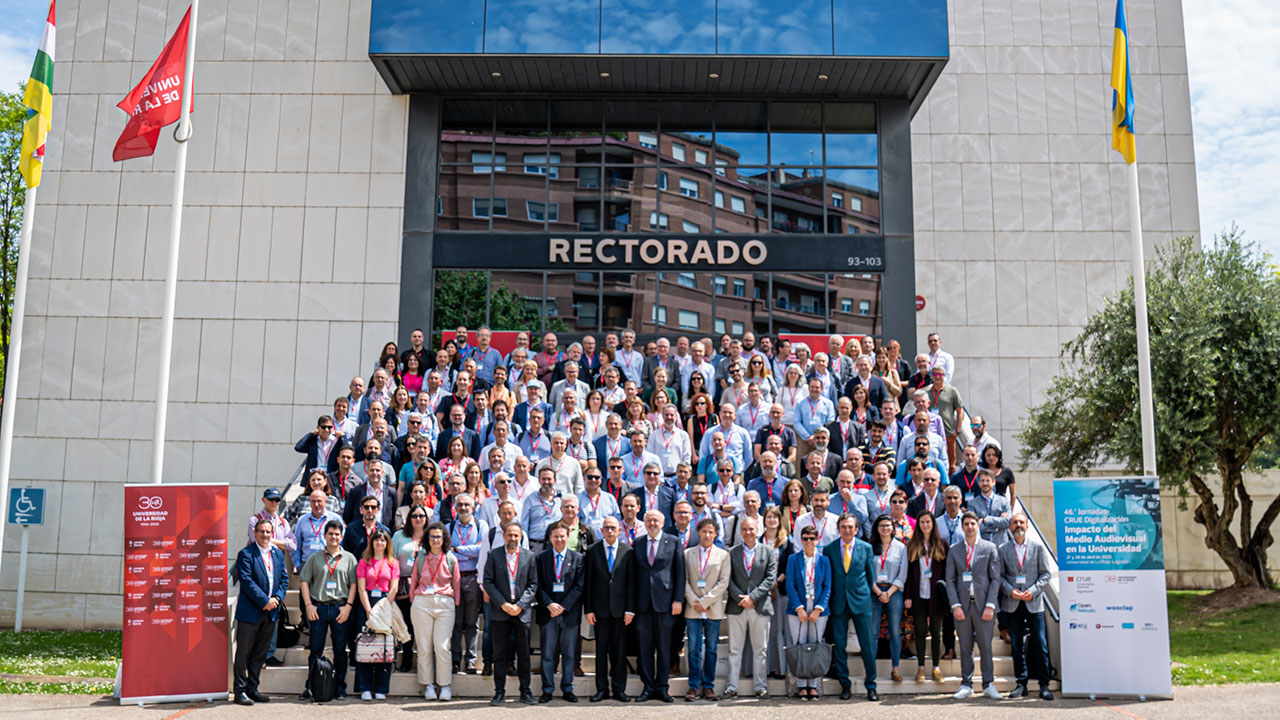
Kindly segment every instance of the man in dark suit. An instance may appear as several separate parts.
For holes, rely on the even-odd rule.
[[[590,702],[599,702],[611,696],[620,702],[631,702],[625,691],[626,679],[624,627],[632,622],[633,615],[626,613],[632,562],[632,548],[618,537],[622,526],[616,517],[606,516],[601,525],[602,541],[593,544],[586,552],[584,590],[583,599],[587,622],[595,628],[596,664],[596,693],[590,698]]]
[[[832,629],[835,676],[842,688],[840,698],[847,701],[852,695],[847,656],[847,644],[848,622],[854,623],[865,671],[864,685],[867,691],[868,700],[875,701],[879,699],[876,687],[876,640],[871,621],[872,590],[875,580],[872,549],[869,543],[857,538],[858,520],[853,514],[846,513],[838,519],[839,540],[829,543],[822,551],[830,561],[832,573],[830,604],[830,625]]]
[[[940,474],[934,466],[924,469],[923,476],[923,489],[920,493],[909,499],[906,512],[908,516],[918,519],[921,515],[927,512],[933,514],[935,518],[945,513],[945,504],[942,493],[939,488]]]
[[[542,408],[544,420],[552,415],[553,409],[551,405],[545,401],[546,388],[540,381],[531,381],[525,386],[530,399],[516,405],[513,412],[512,421],[523,428],[529,428],[529,413],[532,408]]]
[[[741,522],[742,542],[730,550],[730,579],[727,598],[726,614],[728,619],[729,653],[729,673],[724,698],[729,699],[737,696],[737,687],[741,672],[741,661],[746,642],[749,637],[752,649],[753,690],[757,698],[764,699],[768,697],[767,681],[768,647],[770,621],[773,611],[770,592],[777,578],[778,558],[776,549],[758,541],[759,526],[754,518],[744,517]]]
[[[299,440],[295,446],[295,450],[306,455],[306,469],[322,468],[328,473],[337,470],[337,455],[342,448],[350,445],[347,437],[334,433],[335,423],[330,415],[321,415],[317,422],[317,427]]]
[[[533,613],[532,608],[538,593],[537,572],[534,559],[529,551],[521,548],[523,533],[519,524],[513,521],[503,528],[504,546],[491,551],[484,568],[483,587],[489,599],[489,619],[494,650],[493,672],[495,692],[490,705],[500,706],[505,700],[507,665],[516,661],[520,688],[520,701],[528,705],[535,702],[531,689],[529,636]]]
[[[343,511],[343,522],[349,526],[361,518],[361,505],[364,498],[370,496],[376,497],[379,501],[380,514],[375,516],[383,526],[390,528],[395,527],[395,511],[398,506],[394,491],[387,483],[383,476],[384,468],[381,462],[368,462],[365,467],[366,481],[352,488],[347,496]]]
[[[673,622],[683,611],[682,599],[685,585],[685,566],[683,553],[675,536],[662,532],[665,519],[657,509],[646,512],[644,519],[646,534],[636,539],[633,548],[633,578],[627,614],[634,616],[637,627],[639,657],[638,662],[643,691],[636,701],[643,702],[652,698],[668,703],[673,702],[669,692],[669,664],[671,656],[671,635]]]
[[[263,517],[254,526],[254,541],[245,546],[238,554],[235,568],[239,586],[239,598],[235,614],[237,645],[234,660],[234,697],[237,704],[250,706],[257,702],[269,702],[268,698],[258,692],[260,673],[266,661],[270,644],[288,587],[288,576],[283,552],[271,544],[275,528],[271,519]]]
[[[540,629],[542,692],[539,703],[549,703],[552,698],[557,655],[561,662],[561,688],[563,700],[573,703],[578,702],[574,690],[574,670],[577,660],[577,642],[581,611],[584,571],[582,555],[568,548],[568,523],[563,520],[551,525],[548,532],[550,547],[537,557],[538,581],[538,604],[536,616]]]
[[[630,492],[639,500],[640,516],[645,517],[650,510],[657,510],[664,519],[664,528],[670,529],[674,528],[674,509],[675,497],[673,489],[662,482],[661,467],[659,463],[651,461],[643,466],[642,473],[644,485]],[[627,462],[633,461],[634,456],[625,456],[624,461],[624,470]],[[696,545],[696,536],[693,541]]]
[[[449,425],[441,429],[437,438],[435,459],[439,460],[448,456],[448,445],[453,437],[458,436],[463,438],[467,456],[478,462],[481,448],[479,433],[465,426],[465,412],[462,405],[455,404],[450,409],[448,417]]]
[[[644,359],[642,369],[641,388],[648,389],[654,387],[653,373],[659,366],[666,367],[668,374],[668,385],[675,385],[672,379],[681,377],[679,364],[675,357],[670,351],[670,341],[665,338],[659,338],[656,342],[656,353]]]
[[[860,384],[868,390],[869,407],[874,408],[879,408],[888,392],[884,381],[880,378],[871,374],[871,359],[864,356],[859,358],[855,365],[856,371],[854,375],[844,386],[843,395],[852,398],[854,387]]]

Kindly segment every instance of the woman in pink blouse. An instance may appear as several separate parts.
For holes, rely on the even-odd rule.
[[[411,614],[417,653],[417,680],[423,685],[425,700],[451,700],[451,681],[452,665],[451,642],[459,593],[460,575],[457,559],[449,550],[449,533],[442,522],[431,523],[427,531],[427,547],[416,554],[409,580],[413,599]]]
[[[394,597],[398,586],[399,568],[391,549],[391,536],[384,530],[378,530],[372,536],[357,567],[358,596],[360,601],[359,613],[352,627],[358,631],[364,624],[375,604],[387,597]],[[384,701],[389,690],[391,663],[356,663],[355,690],[361,693],[362,700],[372,700],[375,696]]]

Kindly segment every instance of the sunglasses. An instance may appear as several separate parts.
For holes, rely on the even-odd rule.
[[[891,500],[891,504],[897,505],[900,504],[904,505],[907,504],[905,500],[899,499],[895,499],[897,500]]]
[[[660,474],[657,472],[650,471],[646,471],[645,470],[644,475],[649,476],[656,476]]]
[[[422,514],[414,514],[409,516],[412,519],[426,520],[426,515]]]
[[[322,425],[321,424],[320,429],[328,430],[333,429],[334,425],[328,424],[330,425]]]

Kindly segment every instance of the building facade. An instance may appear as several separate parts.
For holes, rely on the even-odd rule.
[[[244,535],[263,488],[285,483],[301,460],[291,447],[357,373],[369,376],[381,345],[431,321],[431,273],[448,267],[443,239],[511,232],[764,238],[773,244],[884,239],[884,272],[723,269],[557,269],[545,286],[518,268],[493,268],[494,277],[542,305],[554,298],[559,318],[575,331],[630,326],[646,334],[707,334],[723,329],[867,332],[898,338],[910,353],[934,330],[957,360],[956,386],[1016,460],[1014,431],[1058,368],[1057,350],[1130,275],[1124,165],[1108,148],[1112,0],[966,0],[884,4],[882,20],[900,31],[870,32],[845,0],[829,3],[742,2],[718,14],[715,0],[590,3],[596,39],[569,15],[582,7],[522,0],[483,3],[394,0],[203,0],[197,35],[196,109],[183,226],[165,480],[230,482],[234,543]],[[47,487],[52,517],[31,533],[26,622],[54,626],[117,626],[121,619],[122,484],[147,480],[174,148],[166,137],[153,158],[115,164],[109,156],[125,117],[115,106],[155,57],[187,7],[177,0],[61,1],[54,119],[33,239],[12,471],[15,484]],[[1199,230],[1183,25],[1179,0],[1128,2],[1147,246]],[[0,622],[13,611],[18,534],[6,527]],[[410,57],[396,48],[425,36],[439,58]],[[582,81],[572,89],[550,87],[567,76]]]

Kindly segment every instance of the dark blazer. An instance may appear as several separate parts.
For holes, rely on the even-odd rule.
[[[843,568],[842,540],[838,538],[825,547],[822,552],[830,561],[832,578],[830,604],[831,614],[869,614],[871,610],[872,587],[875,581],[875,570],[873,564],[873,552],[870,544],[860,539],[855,538],[850,567],[847,574]]]
[[[887,395],[887,389],[883,380],[879,377],[872,375],[869,380],[868,393],[869,407],[878,409]],[[856,373],[845,385],[842,395],[852,398],[852,392],[856,385],[861,384],[861,379]]]
[[[631,593],[627,612],[640,613],[646,612],[659,613],[670,613],[673,603],[683,601],[685,585],[685,565],[683,551],[676,537],[663,533],[658,536],[654,562],[650,565],[648,557],[650,538],[647,533],[637,537],[633,549]]]
[[[665,519],[664,530],[674,529],[673,509],[675,502],[674,492],[668,485],[660,484],[657,491],[657,507],[651,507],[647,506],[648,494],[643,484],[629,493],[638,498],[640,509],[637,518],[643,523],[644,516],[651,508],[661,511]]]
[[[843,467],[842,455],[829,446],[826,461],[820,471],[820,474],[834,481],[839,472]],[[808,454],[805,457],[800,459],[800,464],[801,480],[808,475]]]
[[[565,589],[559,593],[554,590],[556,580],[554,562],[555,548],[549,548],[538,554],[536,564],[538,573],[537,592],[536,622],[540,625],[546,624],[551,617],[547,607],[554,602],[565,607],[564,618],[574,626],[579,622],[582,608],[582,598],[584,586],[584,561],[581,553],[565,548],[561,571],[561,580]]]
[[[369,536],[366,532],[362,521],[358,521],[347,525],[342,540],[342,548],[358,559],[362,557],[368,543]],[[374,529],[384,531],[391,535],[391,526],[378,521]]]
[[[526,428],[529,426],[528,417],[530,409],[528,401],[517,404],[511,416],[511,421],[522,428]],[[541,402],[537,405],[543,410],[544,416],[544,420],[550,420],[553,410],[550,404],[545,402]],[[514,433],[508,437],[515,438]]]
[[[467,456],[478,462],[481,449],[479,433],[467,427],[462,434]],[[438,461],[448,456],[448,446],[453,436],[453,428],[449,427],[441,430],[438,436],[435,451],[433,458]]]
[[[523,548],[519,551],[517,563],[515,598],[511,595],[505,551],[505,545],[492,550],[486,561],[483,578],[483,588],[490,598],[490,618],[494,620],[511,620],[515,619],[502,610],[502,605],[507,602],[511,602],[523,609],[517,620],[528,625],[533,619],[533,609],[538,593],[538,574],[532,552]]]
[[[648,389],[654,387],[653,374],[661,362],[660,358],[656,355],[645,358],[642,368],[641,389]],[[668,386],[675,384],[674,379],[679,378],[679,364],[674,353],[670,353],[665,364],[668,374]]]
[[[921,492],[920,494],[910,498],[907,505],[906,514],[911,517],[917,519],[927,511],[926,498],[925,493]],[[945,513],[945,505],[941,488],[936,492],[934,508],[932,512],[935,518]],[[908,491],[909,496],[911,491]]]
[[[674,526],[669,529],[664,529],[664,533],[669,535],[675,539],[681,551],[699,545],[699,536],[697,530],[691,522],[687,529],[688,533],[683,543],[678,533],[678,529]]]
[[[830,432],[829,451],[837,456],[842,464],[848,449],[852,447],[860,447],[866,442],[867,430],[861,423],[857,422],[856,417],[851,417],[849,424],[850,443],[845,443],[838,418],[825,426]]]
[[[767,616],[772,615],[772,604],[769,600],[771,589],[775,583],[778,572],[778,555],[775,549],[757,540],[751,573],[746,572],[745,561],[745,545],[739,544],[730,549],[730,578],[725,611],[727,615],[740,614],[743,610],[739,603],[744,596],[750,597],[758,613]]]
[[[948,614],[948,600],[946,588],[946,559],[940,560],[935,559],[930,561],[931,581],[931,597],[929,601],[929,615],[938,616]],[[920,601],[920,588],[921,572],[920,565],[917,561],[908,563],[908,569],[906,585],[904,591],[904,599],[912,602],[914,607]]]
[[[592,613],[605,618],[622,618],[628,605],[629,583],[632,571],[632,549],[627,543],[619,539],[614,559],[614,567],[611,574],[608,566],[606,545],[603,541],[594,544],[585,552],[585,576],[583,598],[583,608],[585,613]]]
[[[319,436],[309,432],[301,438],[295,446],[297,452],[306,454],[306,469],[310,470],[321,466],[319,456]],[[333,472],[337,470],[337,455],[342,448],[351,445],[346,436],[338,436],[329,456],[322,467],[328,472]]]
[[[367,480],[352,488],[347,495],[343,509],[343,523],[348,526],[362,521],[360,506],[363,500],[369,493],[369,485]],[[394,492],[388,482],[384,479],[382,486],[380,513],[379,521],[388,528],[394,527],[395,519],[395,512],[399,504]]]
[[[592,440],[596,453],[598,465],[603,470],[607,469],[608,460],[610,460],[609,451],[609,439],[606,433]],[[618,456],[620,457],[630,452],[631,448],[630,444],[625,435],[620,433],[619,438],[620,442],[617,448]]]
[[[278,598],[278,606],[268,614],[272,623],[278,620],[279,614],[284,605],[289,580],[283,552],[278,548],[272,547],[270,551],[272,562],[272,574],[274,578],[274,591],[268,594],[269,583],[266,568],[261,556],[261,551],[256,543],[250,543],[238,552],[235,568],[239,589],[239,597],[235,614],[235,620],[250,623],[258,623],[266,612],[263,608],[272,596]]]

